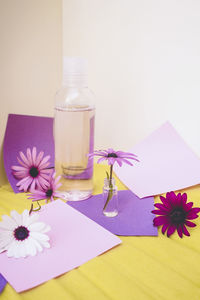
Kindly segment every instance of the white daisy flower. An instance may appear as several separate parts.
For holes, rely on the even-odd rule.
[[[10,212],[11,217],[4,215],[2,217],[3,222],[0,222],[0,253],[7,251],[7,256],[16,258],[29,256],[35,256],[38,252],[42,252],[44,248],[50,248],[49,239],[48,235],[44,234],[50,230],[50,226],[42,222],[38,222],[39,216],[38,214],[29,215],[28,210],[24,210],[21,215],[14,210]]]

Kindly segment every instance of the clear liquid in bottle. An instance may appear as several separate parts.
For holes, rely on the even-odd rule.
[[[60,188],[64,198],[70,201],[84,200],[91,196],[93,189],[93,184],[92,180],[93,174],[93,161],[88,159],[88,154],[93,151],[94,143],[94,122],[95,112],[94,108],[85,107],[83,108],[76,107],[68,109],[55,108],[54,132],[55,140],[55,164],[56,174],[61,175],[61,181],[62,185]]]

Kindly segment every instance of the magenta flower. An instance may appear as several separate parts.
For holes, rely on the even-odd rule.
[[[52,170],[46,168],[50,165],[48,161],[50,157],[49,155],[44,157],[44,152],[41,151],[37,156],[37,152],[36,147],[33,147],[32,152],[31,152],[30,148],[27,148],[26,156],[22,151],[19,152],[20,158],[16,157],[18,161],[21,166],[12,166],[11,168],[13,172],[13,175],[18,179],[22,179],[16,184],[21,192],[22,189],[25,193],[29,190],[33,190],[37,188],[46,188],[44,187],[48,185],[48,179],[52,172]]]
[[[91,158],[95,156],[100,156],[100,157],[97,162],[97,163],[101,163],[102,161],[107,160],[109,165],[114,165],[114,164],[116,161],[121,168],[123,162],[132,166],[134,165],[130,162],[128,161],[131,159],[136,161],[140,161],[135,157],[137,157],[135,154],[121,151],[116,151],[111,148],[107,149],[109,150],[104,150],[94,151],[93,153],[89,154],[89,158]]]
[[[151,212],[159,216],[154,218],[153,222],[155,226],[162,226],[162,231],[163,235],[167,230],[167,235],[168,237],[172,234],[177,230],[179,236],[182,238],[183,234],[187,236],[191,236],[186,227],[186,226],[190,227],[194,227],[197,225],[190,221],[191,220],[198,218],[197,212],[198,213],[200,212],[200,208],[193,208],[193,202],[187,202],[187,193],[181,194],[180,192],[177,196],[174,192],[170,192],[166,194],[166,198],[162,196],[160,196],[162,203],[158,203],[154,205],[159,210],[154,210]]]
[[[54,173],[49,179],[49,181],[48,186],[40,190],[35,190],[30,194],[29,195],[28,199],[32,199],[32,201],[36,201],[46,199],[46,203],[49,198],[52,202],[54,199],[54,197],[62,197],[62,194],[58,191],[56,190],[63,184],[59,183],[61,176],[55,177],[56,175],[55,171]]]

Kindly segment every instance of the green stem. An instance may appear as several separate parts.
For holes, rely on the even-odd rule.
[[[107,199],[105,204],[103,208],[103,210],[105,210],[107,206],[113,195],[113,191],[112,178],[113,169],[113,165],[110,165],[110,169],[109,184],[109,190]]]
[[[41,206],[39,202],[37,201],[39,207],[35,209],[33,209],[33,202],[31,205],[30,212],[29,210],[29,214],[30,216],[33,211],[39,211],[41,208]]]

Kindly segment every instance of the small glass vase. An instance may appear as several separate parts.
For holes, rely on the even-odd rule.
[[[115,180],[113,177],[111,180],[107,178],[104,179],[103,195],[104,205],[103,210],[103,214],[108,217],[114,217],[118,215],[118,194],[117,187],[115,184]]]

